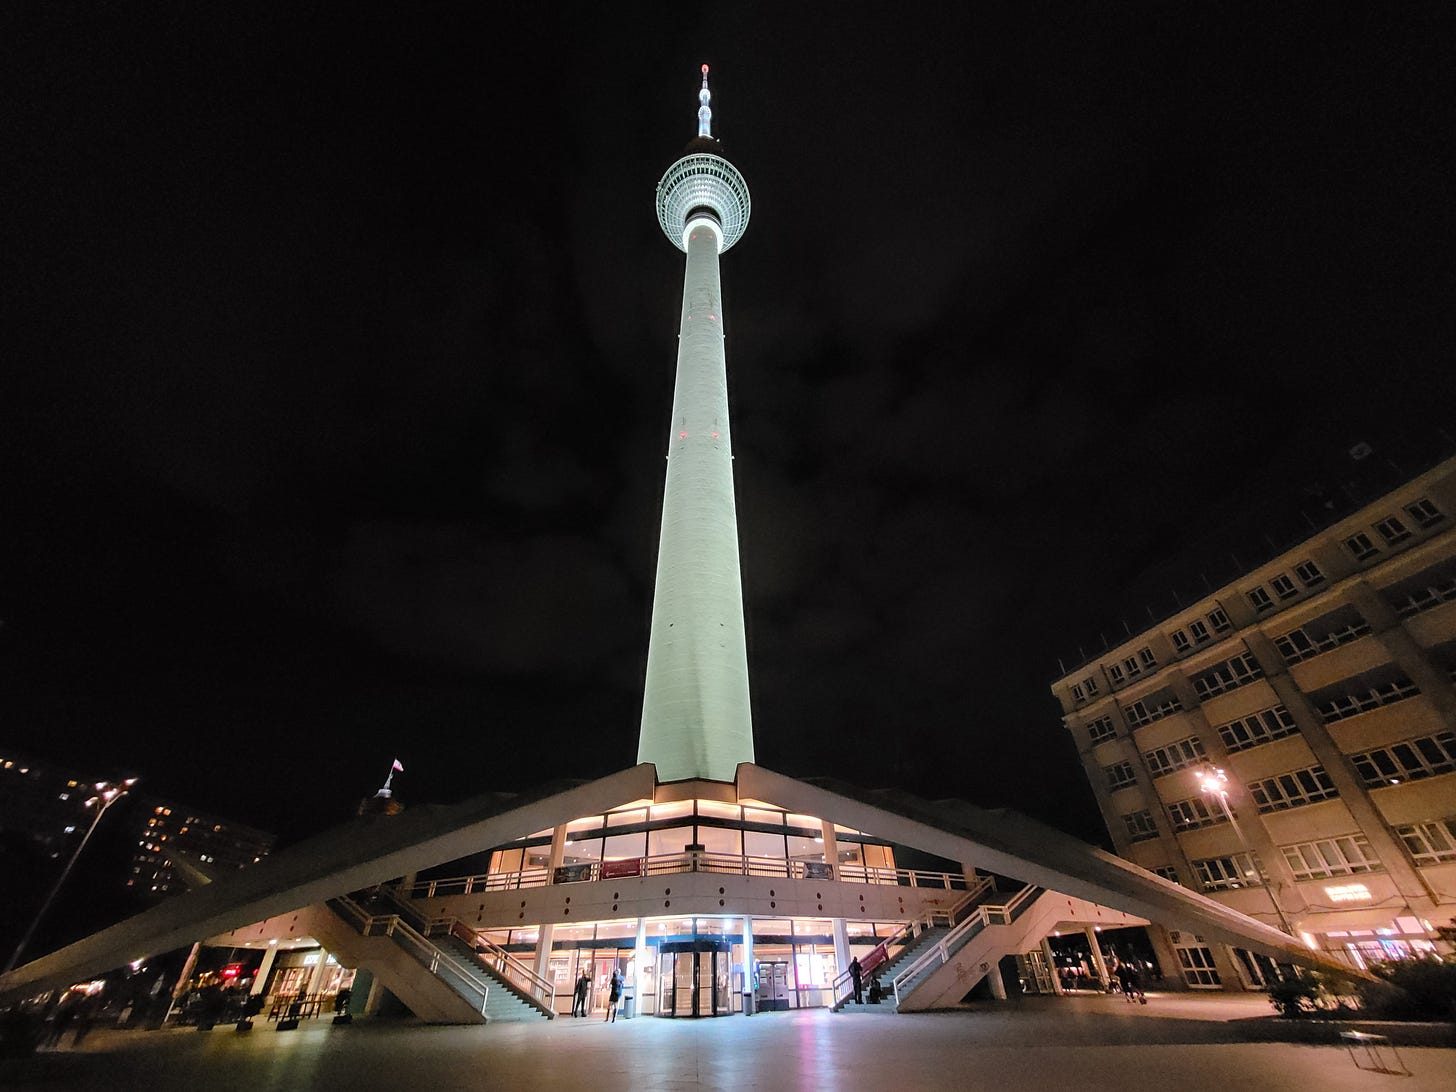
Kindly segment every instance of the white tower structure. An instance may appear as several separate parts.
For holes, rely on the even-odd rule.
[[[656,764],[660,781],[700,778],[732,781],[739,763],[754,761],[729,421],[719,257],[741,239],[750,215],[747,184],[712,135],[706,63],[699,95],[698,135],[658,183],[656,203],[660,225],[669,239],[687,254],[664,500],[638,759]]]

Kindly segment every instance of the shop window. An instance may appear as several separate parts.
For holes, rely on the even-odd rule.
[[[603,860],[630,860],[646,855],[647,836],[643,833],[620,835],[609,835],[604,841]]]
[[[668,856],[685,853],[687,846],[694,843],[694,828],[690,826],[669,828],[647,832],[647,855],[651,857]]]
[[[744,855],[750,857],[768,858],[782,860],[786,857],[785,835],[746,830],[743,833]]]

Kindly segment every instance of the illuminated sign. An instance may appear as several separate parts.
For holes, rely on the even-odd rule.
[[[1366,885],[1357,883],[1338,885],[1326,886],[1324,890],[1331,901],[1337,903],[1370,901],[1371,893]]]

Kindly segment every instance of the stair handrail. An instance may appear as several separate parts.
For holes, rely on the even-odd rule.
[[[359,923],[361,935],[368,936],[380,935],[375,928],[382,925],[382,934],[396,940],[408,949],[426,966],[430,973],[439,977],[442,967],[452,973],[452,985],[463,993],[479,995],[479,1012],[484,1016],[490,987],[474,978],[469,968],[441,949],[397,914],[385,915],[371,915],[347,896],[341,895],[330,901],[338,904]],[[474,998],[466,997],[473,1005]]]
[[[879,942],[860,960],[862,979],[889,961],[888,949],[892,946],[912,943],[921,933],[935,926],[937,918],[945,918],[950,926],[957,924],[963,911],[989,890],[995,890],[994,876],[977,876],[961,897],[947,909],[934,908],[908,921],[889,937]],[[837,1004],[841,1004],[852,995],[852,975],[848,967],[832,980],[831,990]]]
[[[1028,884],[1002,906],[981,905],[894,978],[891,983],[898,1007],[901,998],[902,983],[907,985],[927,968],[948,962],[952,954],[986,927],[993,924],[1008,924],[1014,921],[1029,902],[1038,896],[1044,889]]]
[[[478,955],[482,952],[499,962],[501,973],[508,978],[523,980],[516,982],[524,991],[535,996],[553,1015],[556,989],[554,980],[538,974],[522,960],[477,933],[459,918],[447,918],[449,933],[470,946]]]

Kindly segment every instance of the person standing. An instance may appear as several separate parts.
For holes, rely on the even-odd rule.
[[[615,1022],[618,1004],[621,995],[622,981],[618,972],[614,969],[610,978],[607,1014],[604,1018],[604,1022]]]
[[[849,969],[853,988],[854,1002],[862,1005],[863,977],[863,971],[859,960],[856,956],[851,962]]]
[[[573,1017],[585,1017],[587,1013],[587,1007],[590,984],[590,976],[586,970],[582,970],[575,987],[572,1013]]]

